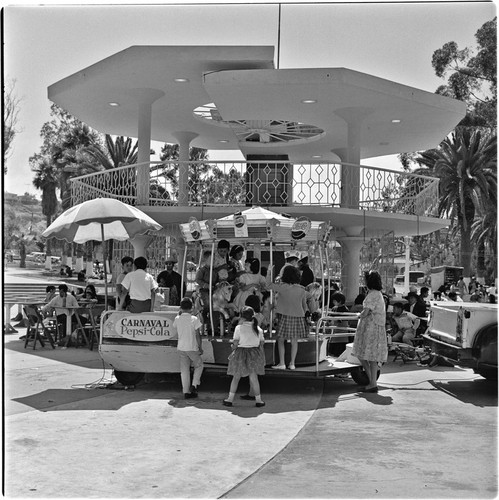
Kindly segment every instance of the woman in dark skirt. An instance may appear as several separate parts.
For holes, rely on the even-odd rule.
[[[256,407],[262,407],[266,405],[261,398],[258,375],[265,375],[265,359],[263,347],[264,342],[263,331],[258,325],[253,308],[246,306],[241,310],[241,322],[235,329],[233,339],[233,351],[229,357],[229,363],[227,373],[233,376],[229,391],[229,397],[222,402],[226,406],[232,406],[236,391],[241,377],[249,376],[251,388],[255,395]]]

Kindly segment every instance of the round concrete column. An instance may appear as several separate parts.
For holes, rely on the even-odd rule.
[[[134,249],[134,258],[141,256],[146,257],[146,249],[150,242],[150,236],[143,235],[139,235],[131,239],[130,242]]]
[[[188,185],[189,177],[189,161],[190,157],[189,154],[190,142],[198,136],[197,133],[185,131],[171,133],[178,140],[179,146],[179,177],[178,181],[179,189],[179,195],[178,202],[179,206],[187,206],[189,201]]]
[[[151,129],[152,103],[158,99],[164,96],[164,92],[156,89],[141,88],[134,89],[133,93],[138,105],[138,163],[150,163]],[[136,205],[149,205],[150,168],[147,164],[136,168],[136,192],[137,194]]]
[[[364,237],[344,237],[342,238],[338,238],[342,248],[342,278],[343,292],[346,298],[347,302],[352,303],[359,293],[360,277],[360,253],[364,243]]]
[[[359,208],[360,168],[361,152],[361,129],[362,123],[366,116],[372,113],[372,109],[363,107],[350,107],[336,110],[335,113],[346,121],[347,125],[347,148],[335,151],[343,161],[354,165],[342,165],[341,174],[341,208]]]

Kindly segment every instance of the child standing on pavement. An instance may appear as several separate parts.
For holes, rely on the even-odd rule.
[[[191,298],[183,298],[180,303],[180,314],[174,319],[173,328],[178,334],[178,342],[177,347],[180,357],[180,362],[182,386],[185,400],[197,397],[197,389],[200,384],[203,370],[203,363],[201,357],[203,353],[200,333],[202,325],[198,317],[191,314],[193,304]],[[191,363],[194,368],[192,383],[190,371]]]
[[[258,325],[253,308],[248,306],[244,306],[241,311],[241,318],[242,322],[235,328],[233,339],[233,351],[229,357],[229,363],[227,373],[233,376],[229,391],[229,397],[223,400],[223,405],[228,406],[232,406],[236,391],[241,377],[249,376],[251,386],[255,394],[256,407],[262,407],[266,405],[261,398],[258,375],[265,375],[265,360],[263,348],[264,343],[263,330]]]

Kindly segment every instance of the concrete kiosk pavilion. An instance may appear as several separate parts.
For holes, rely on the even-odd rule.
[[[48,98],[101,133],[139,137],[139,164],[80,177],[72,181],[72,204],[98,196],[110,196],[135,205],[166,227],[185,222],[192,216],[203,219],[224,217],[250,205],[262,205],[271,210],[331,222],[335,229],[334,238],[342,248],[342,279],[348,302],[358,293],[360,251],[366,240],[387,233],[397,236],[424,235],[448,226],[449,221],[438,218],[436,211],[439,179],[360,165],[361,159],[434,148],[465,116],[465,103],[345,68],[274,69],[274,46],[132,46],[55,83],[48,88]],[[206,162],[226,173],[236,173],[234,184],[221,186],[217,200],[199,197],[200,181],[192,178],[195,165],[189,159],[189,146],[218,150],[240,150],[247,161]],[[161,173],[164,166],[150,161],[150,140],[179,143],[178,194]],[[132,242],[136,255],[144,254],[147,238],[141,237]]]

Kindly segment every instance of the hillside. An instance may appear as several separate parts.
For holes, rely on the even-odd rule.
[[[41,234],[46,228],[46,223],[45,216],[42,214],[41,201],[31,196],[17,196],[10,193],[5,193],[4,198],[3,210],[4,230],[4,248],[15,247],[15,239],[22,234],[28,237],[39,239]],[[39,250],[35,247],[33,251]]]

